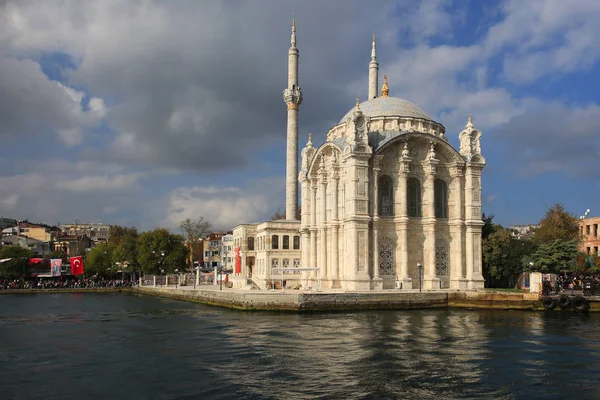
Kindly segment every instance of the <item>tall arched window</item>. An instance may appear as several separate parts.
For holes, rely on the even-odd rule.
[[[434,183],[435,210],[435,218],[448,218],[448,188],[446,182],[440,179],[436,179]]]
[[[422,217],[421,207],[422,209],[421,192],[421,186],[419,180],[415,178],[409,178],[407,181],[407,211],[409,217]]]
[[[378,202],[378,210],[380,216],[394,216],[393,181],[388,175],[384,175],[379,178],[378,185],[378,193],[379,197]]]
[[[272,249],[279,249],[279,240],[278,235],[272,235]]]
[[[300,249],[300,236],[294,236],[293,239],[293,249],[298,250],[296,249]]]
[[[289,241],[289,237],[288,235],[284,235],[283,238],[282,249],[289,249],[289,245],[290,245]]]
[[[248,249],[249,251],[253,251],[254,249],[254,237],[248,237],[247,242]]]

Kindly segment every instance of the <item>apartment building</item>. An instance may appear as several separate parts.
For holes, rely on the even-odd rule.
[[[580,219],[580,232],[582,240],[580,245],[583,252],[587,254],[599,255],[600,240],[599,231],[600,220],[600,216],[596,217],[588,217]]]

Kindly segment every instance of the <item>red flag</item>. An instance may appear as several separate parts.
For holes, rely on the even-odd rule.
[[[78,257],[70,257],[70,263],[71,267],[72,275],[79,275],[83,274],[84,270],[84,266],[82,257],[80,256],[76,256]]]
[[[240,249],[239,247],[235,247],[234,249],[235,269],[235,273],[237,274],[241,274],[241,262]]]
[[[30,258],[30,265],[41,263],[44,260],[41,258]]]

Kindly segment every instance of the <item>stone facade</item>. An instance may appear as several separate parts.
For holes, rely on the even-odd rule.
[[[580,245],[581,251],[586,254],[595,255],[599,255],[600,241],[600,216],[598,217],[584,218],[580,219],[580,232],[582,240]]]
[[[233,237],[234,247],[240,248],[241,268],[242,277],[251,278],[261,286],[271,280],[284,281],[286,287],[296,286],[301,276],[299,271],[285,271],[285,269],[299,268],[301,264],[301,241],[299,229],[300,221],[274,220],[260,223],[238,225],[233,230]]]

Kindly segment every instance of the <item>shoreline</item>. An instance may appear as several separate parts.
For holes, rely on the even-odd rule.
[[[0,294],[87,293],[128,293],[167,298],[244,311],[271,311],[301,313],[306,312],[328,312],[374,310],[411,310],[447,308],[546,311],[538,294],[499,291],[495,292],[491,289],[480,291],[406,291],[386,290],[374,292],[343,292],[253,291],[234,289],[220,290],[216,287],[206,285],[196,289],[184,286],[179,288],[169,287],[100,288],[29,289],[17,289],[1,290]],[[600,298],[595,296],[592,298],[588,297],[591,312],[600,312]]]

